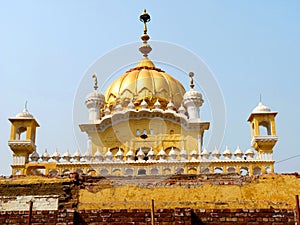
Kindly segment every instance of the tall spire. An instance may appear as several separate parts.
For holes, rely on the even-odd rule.
[[[150,15],[146,12],[146,8],[143,13],[140,16],[140,21],[144,23],[144,32],[141,38],[143,42],[142,46],[139,49],[141,53],[142,53],[144,57],[147,57],[149,53],[150,53],[152,49],[150,45],[146,42],[150,39],[150,37],[147,33],[147,22],[151,21],[150,20]]]

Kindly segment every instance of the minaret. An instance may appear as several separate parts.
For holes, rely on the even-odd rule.
[[[190,79],[190,90],[185,93],[183,102],[185,107],[186,107],[188,115],[189,120],[200,119],[200,108],[198,107],[202,106],[203,102],[203,99],[201,93],[195,90],[194,89],[194,79],[193,81],[194,73],[192,72],[189,73]]]
[[[97,76],[95,73],[91,76],[94,78],[94,91],[87,95],[85,103],[89,111],[89,122],[92,123],[100,119],[100,111],[101,109],[104,105],[105,99],[104,101],[104,96],[100,93],[98,91],[98,85]]]
[[[274,147],[278,139],[276,135],[275,118],[278,112],[271,111],[271,109],[259,102],[258,106],[253,110],[248,119],[248,122],[250,122],[251,136],[252,140],[251,142],[252,146],[258,153],[258,158],[262,160],[272,160],[273,147]]]
[[[33,153],[36,149],[35,141],[36,133],[36,128],[40,126],[33,116],[28,112],[27,107],[27,101],[23,112],[18,113],[15,118],[8,118],[11,123],[11,129],[10,138],[8,144],[13,153],[12,171],[12,175],[23,175],[26,173],[25,169],[25,165],[29,160],[29,155]]]

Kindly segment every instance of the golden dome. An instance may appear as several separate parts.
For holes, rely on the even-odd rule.
[[[119,77],[119,78],[112,82],[105,92],[104,96],[108,107],[113,108],[117,104],[121,104],[125,107],[132,99],[136,108],[139,108],[141,101],[144,100],[148,103],[149,108],[153,108],[154,103],[158,100],[160,103],[162,108],[166,108],[169,101],[172,100],[176,108],[179,108],[182,102],[184,94],[186,92],[182,84],[177,80],[162,70],[158,68],[156,68],[152,61],[145,56],[137,65],[136,67],[129,70],[124,74]]]
[[[140,19],[144,24],[144,33],[141,37],[143,43],[139,49],[144,57],[136,66],[136,67],[129,70],[113,82],[110,85],[107,89],[104,94],[107,106],[112,111],[118,103],[126,107],[131,100],[134,104],[136,109],[141,108],[140,104],[144,99],[147,103],[149,108],[153,108],[156,101],[159,101],[162,109],[165,109],[171,100],[177,110],[182,103],[183,97],[185,93],[185,90],[181,83],[159,68],[156,68],[152,61],[148,58],[148,54],[151,52],[152,48],[147,42],[150,38],[147,32],[147,28],[146,23],[150,21],[150,15],[145,11],[141,14]]]

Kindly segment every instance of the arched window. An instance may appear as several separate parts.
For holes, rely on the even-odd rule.
[[[271,173],[271,168],[268,166],[266,167],[265,168],[266,173]]]
[[[58,170],[52,169],[53,170],[49,170],[49,175],[52,176],[57,176],[58,174]]]
[[[163,169],[163,174],[167,175],[171,174],[171,168],[167,168],[169,167]]]
[[[19,127],[16,132],[15,139],[18,140],[26,140],[26,134],[27,128],[25,127]]]
[[[228,173],[235,173],[236,171],[237,170],[233,167],[228,167],[227,170]]]
[[[125,175],[128,176],[133,176],[134,172],[134,170],[130,168],[127,168],[125,171]]]
[[[150,174],[153,175],[158,175],[159,174],[159,170],[157,168],[153,168],[150,170]]]
[[[184,174],[184,168],[180,167],[178,168],[176,168],[175,173],[178,174]]]
[[[262,173],[261,168],[257,167],[256,166],[253,170],[253,174],[256,175],[261,175]]]
[[[87,175],[92,176],[96,176],[97,174],[95,170],[93,169],[89,169],[87,173]]]
[[[69,175],[70,174],[70,170],[68,169],[64,169],[62,172],[63,175]]]
[[[241,167],[240,170],[240,175],[244,176],[248,175],[248,168],[246,167]]]
[[[138,175],[146,175],[146,170],[144,169],[139,169],[138,171]]]
[[[112,175],[116,176],[120,176],[121,174],[121,169],[119,168],[115,168],[114,170],[113,168]]]
[[[83,170],[81,169],[76,169],[75,172],[81,175],[82,173],[83,175]]]
[[[101,177],[102,176],[106,176],[109,175],[109,171],[106,169],[101,169],[100,172]]]
[[[193,167],[192,167],[188,169],[188,173],[191,174],[197,174],[197,168]]]
[[[263,122],[259,123],[259,126],[260,136],[264,136],[271,135],[271,128],[270,123],[266,121],[261,121]]]
[[[214,173],[223,173],[223,168],[221,167],[215,167],[214,169]]]
[[[201,167],[201,173],[207,174],[211,172],[210,171],[208,167]]]

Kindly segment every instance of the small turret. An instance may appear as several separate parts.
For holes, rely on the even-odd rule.
[[[104,105],[105,100],[104,96],[100,93],[98,91],[98,83],[96,74],[94,74],[91,76],[95,79],[94,82],[94,91],[90,93],[86,96],[86,99],[85,104],[89,111],[89,122],[93,122],[100,119],[100,111],[101,109]]]
[[[195,90],[194,89],[194,80],[193,82],[194,73],[192,72],[189,73],[190,79],[190,85],[191,89],[184,94],[184,106],[186,107],[189,119],[200,119],[200,108],[198,107],[202,106],[203,102],[203,99],[201,93]]]
[[[267,160],[272,160],[273,147],[274,147],[278,139],[276,134],[275,119],[277,112],[272,111],[268,106],[266,106],[260,101],[257,107],[254,108],[254,109],[248,118],[248,122],[250,122],[251,136],[252,140],[251,141],[252,146],[258,153],[258,159]]]
[[[26,174],[25,168],[25,164],[29,162],[29,155],[36,151],[36,147],[35,143],[36,133],[36,129],[39,125],[35,118],[28,112],[27,107],[27,102],[26,102],[24,110],[16,115],[16,117],[12,118],[8,118],[11,123],[11,129],[10,138],[8,142],[9,147],[13,151],[12,174],[15,175],[22,175]]]

